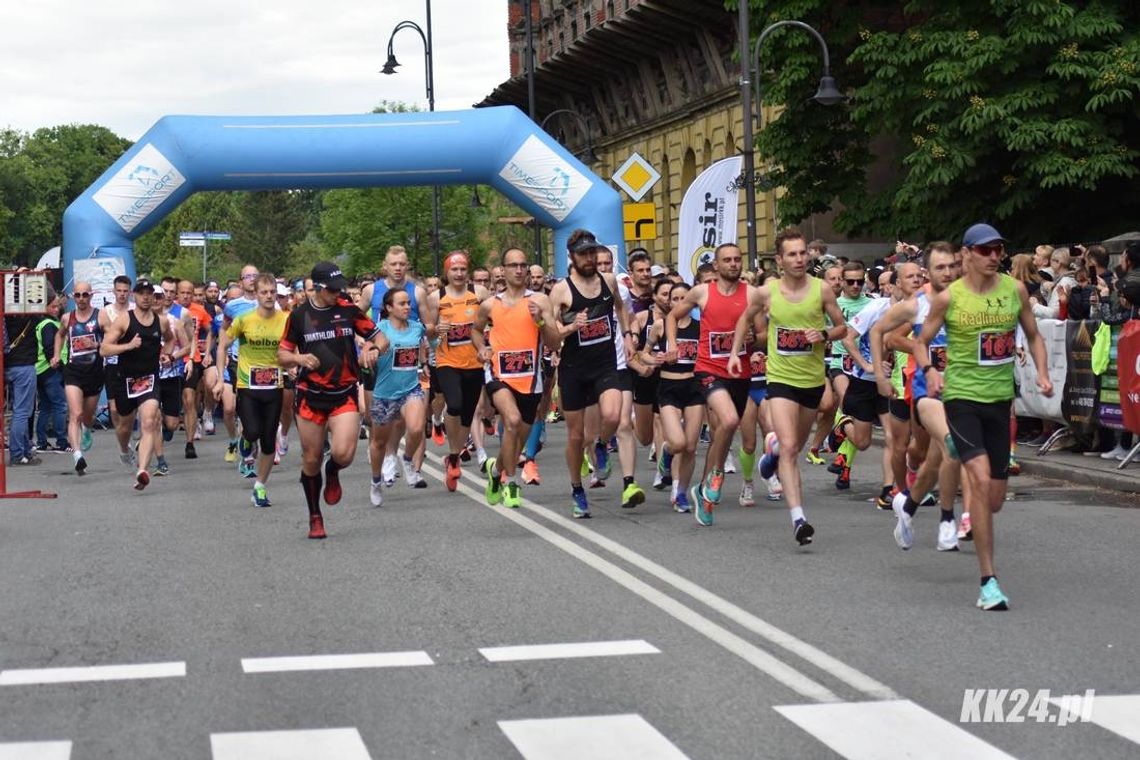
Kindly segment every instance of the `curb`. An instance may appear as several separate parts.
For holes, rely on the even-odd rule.
[[[1108,471],[1092,468],[1075,467],[1067,464],[1062,460],[1049,461],[1049,453],[1042,457],[1033,453],[1023,457],[1019,451],[1018,459],[1022,474],[1077,485],[1083,485],[1126,493],[1140,493],[1140,479],[1130,473],[1130,469]]]

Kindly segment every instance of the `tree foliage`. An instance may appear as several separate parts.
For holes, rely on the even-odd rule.
[[[849,233],[951,238],[975,220],[991,220],[1022,240],[1074,240],[1108,236],[1134,225],[1140,201],[1131,189],[1140,154],[1140,6],[1132,0],[964,0],[952,3],[918,0],[903,4],[872,0],[833,3],[822,0],[753,0],[755,34],[777,19],[800,19],[820,29],[830,46],[835,77],[852,97],[846,107],[825,108],[804,100],[813,91],[819,72],[818,49],[808,35],[796,30],[779,30],[766,41],[762,57],[766,105],[782,104],[783,112],[759,134],[760,152],[774,161],[773,179],[788,190],[779,207],[784,222],[794,222],[839,203],[838,227]],[[870,176],[875,157],[890,170],[884,176]]]

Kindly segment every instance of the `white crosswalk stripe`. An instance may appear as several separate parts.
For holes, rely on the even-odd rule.
[[[619,656],[649,654],[660,654],[660,650],[643,640],[588,642],[557,644],[513,646],[486,648],[479,649],[480,654],[490,662],[498,662]]]
[[[1098,695],[1093,697],[1091,712],[1088,710],[1089,720],[1099,726],[1135,743],[1140,744],[1140,695]],[[1067,706],[1063,699],[1051,699],[1050,702],[1063,708]]]
[[[259,658],[243,658],[242,663],[243,671],[248,674],[259,673],[335,670],[429,666],[435,663],[425,651],[408,651],[406,652],[385,652],[350,654]]]
[[[69,741],[46,741],[44,742],[30,742],[0,743],[0,760],[69,760],[73,743]]]
[[[324,729],[220,733],[210,735],[213,760],[372,760],[356,727]]]
[[[849,760],[901,760],[920,757],[926,760],[954,760],[967,757],[973,760],[1013,760],[1011,756],[909,700],[775,706],[775,710],[836,752]]]
[[[498,725],[525,760],[646,760],[688,760],[683,753],[645,719],[636,714],[500,721]]]

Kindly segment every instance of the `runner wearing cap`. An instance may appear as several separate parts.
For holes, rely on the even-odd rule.
[[[148,468],[159,433],[159,369],[172,363],[170,353],[173,349],[173,335],[168,319],[154,311],[155,287],[149,280],[139,279],[134,286],[135,308],[117,316],[106,330],[100,346],[101,356],[118,356],[118,370],[115,383],[115,403],[120,415],[116,431],[122,452],[128,450],[132,428],[138,411],[140,437],[134,489],[142,490],[151,482]]]
[[[309,539],[326,538],[320,503],[322,492],[321,460],[327,435],[330,445],[329,456],[325,464],[323,497],[328,505],[336,505],[343,497],[338,473],[350,464],[356,452],[360,422],[357,388],[360,365],[373,366],[379,354],[388,349],[388,341],[373,321],[343,295],[348,283],[339,269],[333,262],[318,262],[310,273],[314,284],[313,298],[290,312],[278,350],[278,360],[283,368],[296,367],[300,369],[296,385],[296,417],[302,452],[301,482],[310,516]],[[368,341],[358,360],[355,339],[357,335]]]
[[[1020,324],[1037,371],[1036,384],[1044,396],[1052,396],[1045,345],[1038,332],[1025,285],[997,270],[1004,250],[1004,238],[989,224],[976,224],[967,230],[962,241],[967,249],[964,276],[931,299],[930,311],[914,351],[930,395],[941,393],[951,437],[970,487],[965,508],[969,512],[981,578],[977,606],[984,610],[1008,610],[1009,600],[997,582],[993,562],[993,515],[1002,509],[1006,494],[1009,458],[1008,434],[1011,402],[1014,396],[1015,333]],[[929,347],[944,324],[947,332],[947,369],[944,377],[932,364]],[[910,532],[910,517],[902,511],[900,533]]]

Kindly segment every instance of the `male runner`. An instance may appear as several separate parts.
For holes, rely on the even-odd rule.
[[[984,610],[1008,610],[1009,600],[998,585],[993,564],[993,515],[1002,509],[1006,493],[1009,457],[1009,419],[1014,390],[1015,333],[1019,323],[1024,333],[1037,373],[1036,384],[1044,396],[1052,396],[1053,387],[1049,377],[1045,345],[1039,333],[1024,284],[998,271],[1006,241],[990,224],[975,224],[965,232],[963,242],[968,249],[964,276],[931,299],[930,311],[915,349],[916,360],[926,379],[928,395],[942,394],[950,434],[970,488],[965,497],[974,501],[964,505],[970,515],[981,578],[977,606]],[[929,347],[945,323],[947,339],[947,370],[944,377],[932,364]]]
[[[177,285],[177,297],[179,306],[190,315],[194,329],[192,352],[186,361],[188,366],[182,396],[183,416],[186,436],[185,459],[196,459],[197,455],[194,442],[198,436],[198,390],[203,378],[204,365],[213,364],[213,358],[209,355],[212,339],[210,325],[211,317],[202,305],[196,299],[196,286],[189,280],[180,280]]]
[[[92,307],[92,287],[87,281],[76,281],[72,294],[76,308],[63,315],[60,328],[56,334],[52,366],[59,366],[66,342],[66,362],[63,366],[64,390],[69,412],[68,425],[68,439],[72,449],[75,471],[80,476],[85,474],[87,463],[82,453],[89,450],[93,442],[92,428],[95,414],[104,383],[104,367],[99,355],[99,348],[103,338],[103,330],[100,325],[99,310]]]
[[[828,367],[828,377],[835,395],[834,406],[839,412],[826,421],[820,420],[819,442],[828,435],[842,413],[844,399],[849,386],[851,374],[855,366],[846,344],[842,339],[831,344],[831,356]],[[867,273],[862,261],[850,261],[842,267],[842,294],[836,299],[841,312],[848,322],[874,299],[863,291]],[[852,443],[831,452],[835,457],[827,469],[834,474],[841,475],[845,467],[849,468],[853,465],[857,450]],[[808,460],[819,458],[818,441],[814,452],[809,450]]]
[[[692,486],[692,511],[698,524],[709,527],[713,522],[713,509],[720,503],[725,460],[747,403],[750,384],[750,377],[742,373],[739,356],[743,354],[743,343],[735,348],[731,341],[739,318],[745,313],[755,290],[741,279],[742,257],[740,248],[734,243],[723,243],[716,248],[714,256],[716,277],[711,283],[695,285],[680,302],[675,304],[665,317],[666,357],[673,358],[677,349],[677,324],[695,308],[700,308],[700,327],[697,358],[693,374],[701,386],[710,417],[715,415],[716,423],[706,455],[702,480]],[[731,359],[734,355],[737,359],[734,371]]]
[[[617,282],[611,274],[600,273],[597,268],[597,251],[603,247],[590,232],[580,229],[572,232],[568,240],[570,267],[568,277],[556,284],[550,294],[551,305],[559,317],[562,345],[559,381],[563,409],[568,429],[566,457],[572,489],[574,518],[587,518],[591,516],[581,480],[582,456],[585,447],[583,417],[585,408],[596,403],[600,413],[600,437],[595,446],[595,465],[600,472],[608,474],[610,465],[605,443],[617,430],[622,402],[614,344],[616,328],[624,338],[626,359],[633,350],[626,308],[618,295]]]
[[[487,476],[486,497],[489,504],[503,503],[508,509],[521,507],[521,487],[518,481],[517,462],[521,448],[536,418],[543,395],[543,371],[541,365],[544,342],[558,346],[560,331],[548,296],[525,287],[528,280],[526,254],[520,248],[510,247],[503,254],[506,285],[504,291],[487,298],[478,307],[471,336],[477,353],[486,364],[485,376],[487,391],[503,422],[502,440],[498,457],[489,458],[485,466]],[[489,345],[484,342],[483,330],[490,322]]]
[[[125,274],[114,277],[113,284],[114,301],[98,311],[99,326],[104,336],[116,318],[134,307],[129,301],[134,283]],[[112,425],[117,430],[119,426],[117,409],[115,400],[118,394],[119,383],[118,362],[120,358],[116,355],[106,355],[100,352],[104,363],[104,383]],[[121,464],[133,466],[136,456],[128,441],[121,446],[120,458]]]
[[[170,353],[172,360],[170,364],[162,367],[159,372],[159,400],[162,419],[161,434],[156,441],[156,475],[163,476],[169,474],[169,466],[165,457],[165,442],[171,441],[182,419],[183,410],[182,399],[187,370],[186,359],[192,354],[194,343],[194,321],[191,315],[176,302],[178,279],[171,277],[164,277],[155,292],[157,312],[168,318],[173,336],[173,348]]]
[[[236,341],[231,343],[229,353],[218,357],[219,372],[224,367],[229,389],[223,389],[223,414],[230,439],[227,448],[226,461],[238,460],[238,472],[244,477],[251,477],[255,470],[253,449],[244,447],[243,439],[238,436],[234,419],[236,411],[236,384],[238,349],[240,344]],[[220,343],[222,332],[227,329],[239,315],[257,309],[256,287],[255,283],[259,273],[257,267],[247,264],[240,270],[240,294],[227,298],[223,312],[223,318],[218,337]]]
[[[138,452],[138,465],[134,488],[141,491],[150,483],[148,467],[159,433],[159,369],[172,363],[170,353],[173,349],[173,335],[168,319],[154,311],[155,287],[149,280],[139,279],[133,287],[136,308],[118,315],[106,330],[99,349],[102,356],[118,356],[115,383],[115,403],[119,416],[116,432],[122,451],[128,451],[132,428],[138,411],[140,438]]]
[[[289,313],[278,351],[278,362],[283,368],[297,367],[301,370],[296,381],[296,420],[302,451],[301,483],[310,515],[309,539],[324,539],[326,535],[320,505],[322,490],[321,464],[327,435],[330,444],[329,456],[325,464],[323,497],[328,505],[338,504],[343,494],[338,473],[350,464],[356,453],[360,423],[357,387],[360,365],[373,366],[379,354],[388,349],[388,342],[372,320],[343,295],[348,282],[335,263],[318,261],[310,274],[315,288],[312,299]],[[368,342],[357,358],[355,336],[363,337]]]
[[[809,256],[803,234],[793,226],[776,236],[776,260],[783,274],[754,291],[747,308],[737,322],[727,369],[738,376],[741,368],[739,354],[745,344],[745,337],[756,315],[768,307],[767,373],[768,381],[767,396],[778,447],[787,456],[779,456],[777,451],[767,451],[760,463],[761,477],[768,478],[777,469],[793,525],[794,538],[801,545],[811,544],[815,531],[804,515],[799,455],[806,441],[823,395],[826,378],[823,360],[824,341],[841,339],[848,329],[832,290],[806,272]],[[825,316],[830,317],[833,327],[825,328]]]

